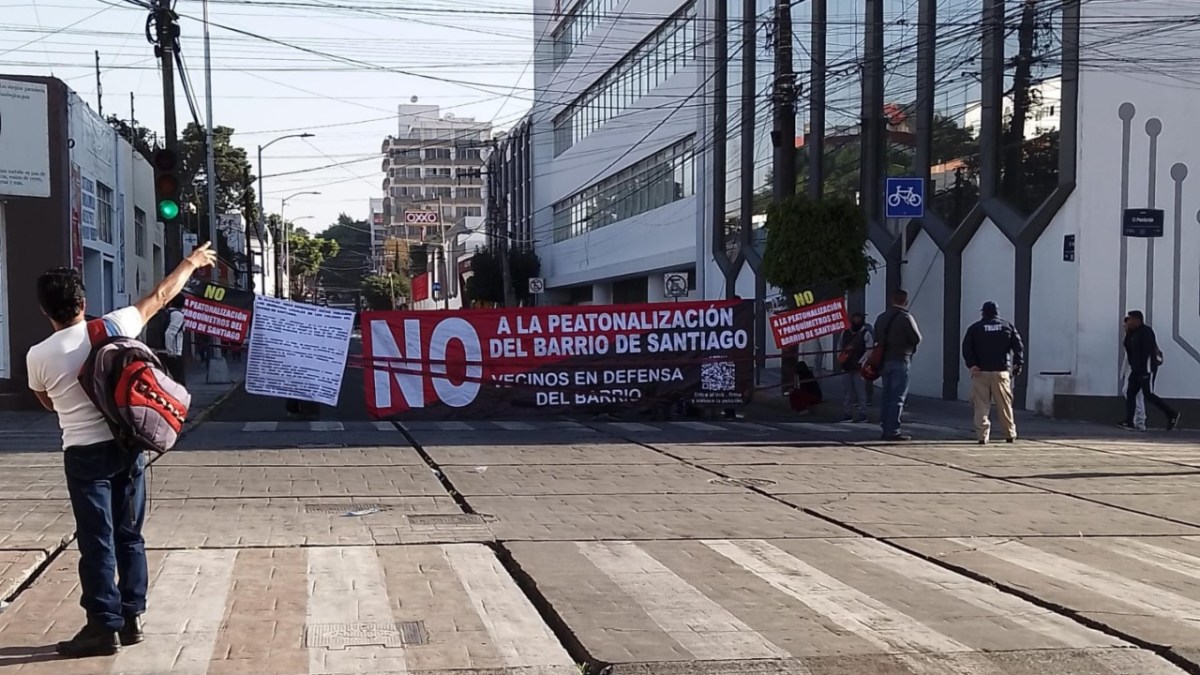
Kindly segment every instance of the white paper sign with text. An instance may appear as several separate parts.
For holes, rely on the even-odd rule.
[[[317,402],[331,406],[337,405],[346,363],[355,312],[294,302],[259,295],[255,299],[247,366],[246,391],[252,394]]]

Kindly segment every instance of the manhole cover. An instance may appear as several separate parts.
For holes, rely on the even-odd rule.
[[[408,522],[415,526],[480,526],[496,520],[494,516],[482,514],[418,514],[407,516]]]
[[[344,514],[348,512],[356,512],[372,510],[377,510],[381,511],[386,510],[385,507],[379,504],[305,504],[305,511],[308,513],[333,514]]]
[[[429,636],[422,621],[395,623],[367,623],[315,624],[307,626],[305,630],[305,643],[307,648],[325,648],[333,650],[343,650],[350,647],[381,646],[387,648],[396,648],[418,646],[428,643]]]
[[[754,487],[759,488],[777,485],[777,482],[773,480],[757,478],[715,478],[709,480],[710,484],[737,487]]]

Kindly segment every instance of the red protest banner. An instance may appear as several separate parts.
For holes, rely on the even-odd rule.
[[[559,411],[641,406],[679,401],[702,406],[737,406],[752,383],[752,301],[722,301],[685,303],[410,312],[365,312],[362,323],[367,407],[374,416],[449,417],[466,410],[473,414],[538,415]]]
[[[239,344],[244,342],[250,327],[254,295],[250,292],[210,283],[198,278],[192,278],[184,290],[185,300],[184,313],[185,329],[191,332],[210,336],[226,341]]]
[[[777,346],[781,348],[799,344],[831,334],[839,333],[847,328],[849,323],[844,298],[837,298],[802,308],[776,314],[769,319]]]

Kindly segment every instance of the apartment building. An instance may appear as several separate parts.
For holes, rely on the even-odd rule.
[[[438,106],[413,104],[399,105],[398,133],[385,139],[383,143],[384,194],[382,216],[383,239],[396,238],[412,241],[439,240],[448,226],[461,218],[482,216],[484,210],[483,181],[481,175],[483,160],[493,130],[490,123],[442,112]]]

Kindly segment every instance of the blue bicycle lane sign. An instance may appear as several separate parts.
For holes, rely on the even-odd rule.
[[[925,182],[922,178],[902,177],[890,177],[886,179],[885,200],[885,218],[893,219],[914,218],[923,218],[925,211]]]

